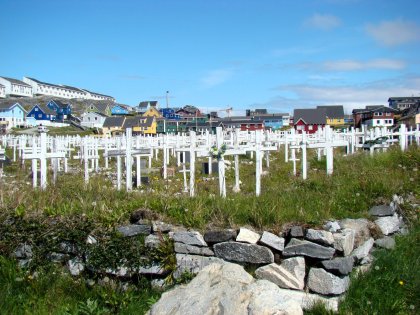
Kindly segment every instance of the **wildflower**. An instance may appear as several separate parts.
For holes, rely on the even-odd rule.
[[[356,196],[359,197],[360,195],[360,193],[356,193]]]
[[[404,283],[401,279],[399,282],[399,283],[401,286],[405,284]]]
[[[379,270],[381,268],[378,266],[373,267],[376,269],[374,270]]]
[[[410,310],[414,310],[415,308],[415,306],[413,305],[411,305],[409,306]]]
[[[92,204],[93,207],[96,207],[97,204],[96,201],[93,201]]]
[[[371,301],[367,301],[367,305],[370,305],[371,303]]]

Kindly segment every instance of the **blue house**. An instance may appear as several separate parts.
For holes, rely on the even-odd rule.
[[[274,131],[280,129],[284,126],[288,126],[289,124],[289,120],[290,118],[288,114],[268,114],[259,116],[256,115],[251,118],[254,120],[262,120],[266,129],[270,129]]]
[[[128,115],[129,113],[129,112],[126,108],[122,106],[117,104],[118,105],[114,105],[111,109],[111,114],[114,115]]]
[[[27,117],[32,117],[36,119],[38,121],[42,120],[47,121],[55,121],[56,119],[56,112],[52,110],[47,106],[39,104],[37,104],[28,112]]]
[[[18,102],[14,101],[8,101],[0,103],[0,129],[9,129],[15,127],[20,126],[25,124],[25,119],[26,111]]]
[[[47,103],[47,107],[51,110],[55,112],[56,116],[56,120],[61,121],[63,121],[68,118],[69,114],[71,116],[72,108],[71,104],[67,103],[63,103],[62,101],[58,100],[51,100],[51,101]]]
[[[179,109],[169,108],[162,108],[158,111],[162,114],[163,118],[167,119],[176,120],[180,120],[181,118],[181,116],[175,112]]]

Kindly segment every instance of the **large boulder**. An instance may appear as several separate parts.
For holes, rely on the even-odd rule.
[[[255,272],[256,276],[260,279],[267,280],[274,283],[280,287],[284,288],[289,289],[303,290],[305,283],[304,284],[305,272],[305,261],[303,257],[293,257],[282,261],[281,265],[274,263],[258,268]]]
[[[312,291],[320,294],[327,295],[338,295],[344,293],[348,289],[350,281],[348,276],[342,278],[334,275],[321,268],[311,268],[309,272],[308,281],[308,288]]]
[[[213,248],[215,256],[227,261],[242,263],[257,264],[269,264],[274,262],[274,256],[272,252],[268,248],[259,245],[239,243],[237,242],[225,242],[221,243],[215,244]]]
[[[330,247],[326,247],[321,245],[304,240],[292,239],[287,245],[283,251],[283,255],[286,257],[295,256],[305,256],[313,258],[322,259],[331,259],[335,253],[335,249]]]
[[[153,305],[147,314],[152,315],[198,315],[196,314],[205,315],[221,314],[228,315],[259,315],[280,314],[301,315],[303,312],[299,304],[282,296],[278,287],[272,283],[264,280],[257,281],[240,266],[235,264],[227,263],[214,263],[203,269],[189,284],[176,287],[174,289],[164,293],[159,301]]]

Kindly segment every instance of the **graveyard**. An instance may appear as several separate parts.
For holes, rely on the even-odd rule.
[[[133,214],[140,210],[145,219],[196,231],[248,228],[255,231],[267,231],[280,235],[293,226],[299,225],[308,228],[320,228],[327,220],[369,218],[369,210],[372,206],[391,203],[395,194],[410,202],[401,203],[400,209],[412,234],[408,239],[396,242],[418,244],[418,208],[412,207],[420,199],[420,153],[419,149],[420,131],[403,127],[395,131],[383,129],[351,130],[345,133],[338,133],[327,128],[314,135],[297,134],[293,131],[242,133],[238,131],[227,132],[220,129],[214,134],[206,133],[155,137],[133,136],[130,130],[123,136],[105,139],[96,137],[32,135],[3,136],[0,140],[0,155],[6,157],[1,169],[0,212],[1,231],[0,256],[9,257],[20,244],[29,243],[36,247],[56,246],[53,239],[67,239],[82,244],[92,234],[104,246],[103,251],[90,252],[92,265],[99,269],[109,262],[115,267],[124,260],[133,265],[136,259],[150,259],[174,271],[175,258],[170,240],[165,238],[160,249],[149,251],[138,243],[144,242],[144,237],[121,238],[116,229],[132,221]],[[47,279],[53,272],[54,285],[66,301],[55,308],[43,298],[35,304],[40,314],[67,309],[72,313],[91,307],[99,313],[126,312],[135,309],[144,314],[161,294],[150,287],[150,280],[147,276],[125,283],[130,287],[127,291],[116,289],[115,274],[106,276],[110,282],[103,284],[104,274],[99,277],[87,269],[74,279],[63,272],[58,266],[41,258],[52,254],[46,250],[31,260],[25,270],[6,277],[17,277],[40,286],[47,286]],[[24,309],[30,305],[20,302],[20,306],[3,305],[11,312]],[[413,298],[412,291],[418,288],[412,283],[408,294],[401,293],[400,299]],[[15,270],[13,263],[6,259],[2,263],[4,270]],[[188,282],[193,275],[187,274],[173,283]],[[78,288],[79,294],[67,292],[70,283]],[[321,314],[326,311],[315,308],[307,314]],[[361,294],[357,289],[350,287],[348,295]],[[97,283],[91,286],[86,284],[84,277]],[[346,301],[342,309],[356,307]],[[378,259],[391,259],[382,253]],[[408,245],[401,245],[403,249],[410,250]],[[411,304],[401,307],[408,311]],[[379,137],[387,140],[375,142]],[[114,251],[113,255],[106,254],[109,250]],[[412,262],[402,261],[401,266]],[[22,289],[18,283],[14,289]]]

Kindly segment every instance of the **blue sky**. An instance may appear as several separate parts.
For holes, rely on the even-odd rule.
[[[248,108],[266,108],[273,112],[293,112],[293,108],[301,108],[324,104],[343,104],[346,110],[370,104],[386,104],[389,96],[420,96],[420,24],[418,20],[420,0],[303,0],[299,1],[265,0],[146,0],[139,1],[81,0],[44,0],[40,1],[0,0],[0,75],[21,79],[26,76],[53,83],[71,85],[114,96],[121,103],[135,105],[144,100],[158,100],[162,106],[166,106],[165,95],[169,90],[170,106],[196,105],[204,111],[232,107],[237,114]]]

